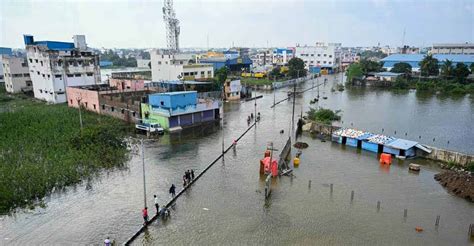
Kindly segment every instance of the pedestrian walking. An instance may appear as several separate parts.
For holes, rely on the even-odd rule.
[[[189,182],[191,178],[190,174],[190,170],[188,170],[184,173],[186,173],[186,179],[188,183],[189,183]]]
[[[104,246],[111,246],[112,244],[112,243],[109,237],[107,237],[104,241]]]
[[[173,199],[176,195],[175,190],[176,188],[174,184],[173,183],[169,190],[169,193],[172,195]]]
[[[187,184],[187,180],[186,175],[183,175],[183,186],[184,188]]]
[[[146,206],[142,211],[142,213],[144,220],[144,225],[146,225],[148,221],[148,211]]]
[[[191,169],[191,179],[194,180],[195,176],[194,171],[195,170]]]
[[[154,202],[156,210],[157,215],[159,212],[159,206],[158,199],[156,195],[154,195]]]

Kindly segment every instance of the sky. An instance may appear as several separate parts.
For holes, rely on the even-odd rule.
[[[233,46],[254,47],[292,47],[296,45],[313,45],[317,42],[336,42],[346,46],[373,46],[382,45],[399,46],[403,44],[413,46],[430,46],[434,43],[459,42],[474,42],[474,0],[316,0],[174,0],[174,7],[181,26],[180,47],[229,47]],[[163,0],[53,0],[0,0],[0,47],[24,48],[23,34],[31,34],[38,40],[72,41],[73,34],[84,34],[89,47],[102,48],[166,48],[165,29],[162,13]]]

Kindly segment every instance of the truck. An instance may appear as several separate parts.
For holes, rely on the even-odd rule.
[[[159,123],[147,123],[141,122],[135,125],[135,126],[137,130],[153,133],[157,134],[162,135],[164,134],[164,130]]]

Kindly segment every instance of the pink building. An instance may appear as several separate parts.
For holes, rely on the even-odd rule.
[[[145,80],[141,79],[124,79],[112,78],[109,80],[109,84],[111,87],[115,87],[120,91],[129,91],[131,90],[136,91],[145,89]]]
[[[66,88],[67,100],[68,106],[77,108],[80,104],[88,110],[100,113],[99,92],[98,90],[92,90],[80,87],[68,87]]]

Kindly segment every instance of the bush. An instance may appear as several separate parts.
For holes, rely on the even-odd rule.
[[[310,110],[306,113],[308,114],[308,118],[314,121],[320,122],[326,124],[330,124],[334,121],[337,121],[341,119],[341,116],[338,115],[340,111],[333,111],[329,109],[320,108],[319,110],[313,109],[315,108],[310,108]]]

